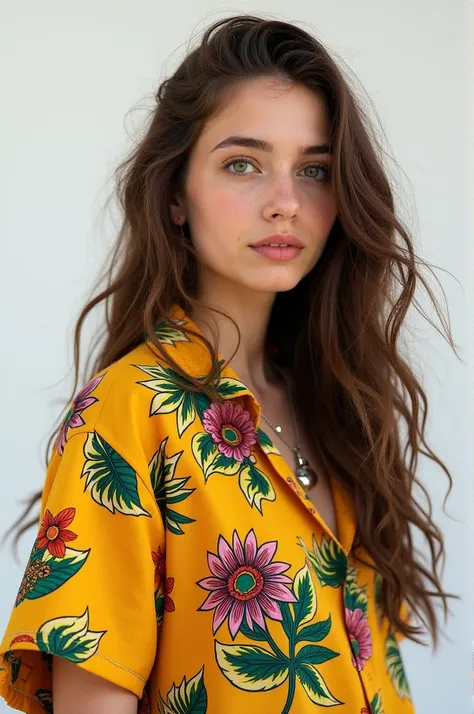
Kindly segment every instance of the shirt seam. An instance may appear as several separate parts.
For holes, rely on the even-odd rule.
[[[92,656],[97,656],[111,663],[121,669],[128,672],[133,675],[143,682],[147,680],[136,672],[125,666],[98,652],[97,652]],[[30,630],[22,629],[24,630],[9,632],[4,635],[3,640],[9,639],[12,636],[23,634],[37,634],[39,630]],[[23,651],[42,652],[38,649],[36,650],[26,649]],[[5,651],[16,651],[14,650],[7,650]],[[53,653],[46,653],[49,654],[55,654]]]
[[[85,428],[68,435],[64,449],[70,441],[75,438],[92,432],[96,432],[102,435],[102,430],[98,424],[110,393],[111,389],[119,379],[120,374],[117,374],[113,379],[112,377],[106,393],[101,400],[102,403],[98,412],[94,419]],[[157,513],[163,522],[160,510],[156,501],[155,496],[151,484],[148,484],[146,479],[142,475],[138,468],[137,470],[130,459],[124,457],[121,449],[115,449],[115,445],[114,448],[133,468],[143,486],[151,497],[156,505]],[[106,376],[113,365],[108,368],[105,368],[97,373],[93,378],[101,375]],[[58,454],[61,459],[62,455]]]

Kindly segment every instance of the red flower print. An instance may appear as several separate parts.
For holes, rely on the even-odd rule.
[[[160,584],[162,580],[165,576],[165,554],[161,546],[158,546],[158,552],[152,552],[152,557],[155,567],[154,582],[154,586],[156,592],[159,588]]]
[[[218,555],[208,552],[208,563],[212,576],[201,580],[196,584],[205,589],[211,591],[200,609],[205,610],[215,609],[213,620],[213,631],[216,632],[226,618],[229,617],[229,629],[233,639],[236,635],[245,616],[246,623],[253,631],[254,623],[265,629],[264,615],[281,622],[282,618],[279,602],[296,602],[295,597],[286,586],[292,582],[290,578],[282,574],[291,566],[282,562],[271,562],[278,544],[274,541],[265,543],[258,547],[254,531],[248,533],[243,546],[235,530],[231,547],[221,535],[218,542]]]
[[[13,639],[10,643],[10,649],[14,644],[21,643],[26,643],[26,642],[30,643],[35,644],[35,640],[32,636],[24,634],[25,635],[19,635]]]
[[[172,577],[165,578],[165,554],[161,546],[158,546],[158,552],[152,552],[153,561],[155,565],[154,582],[155,592],[158,598],[164,598],[164,608],[167,612],[171,612],[175,610],[175,605],[170,595],[174,587],[174,578]],[[165,580],[164,591],[163,593],[163,584]]]
[[[251,453],[250,447],[257,442],[256,430],[250,414],[238,403],[227,401],[223,403],[213,402],[209,408],[204,411],[203,420],[203,425],[205,429],[212,437],[220,452],[229,458],[241,461]]]
[[[366,617],[361,609],[350,610],[346,608],[345,613],[346,624],[349,634],[352,651],[352,665],[360,672],[365,666],[366,661],[372,656],[372,641],[370,628]]]
[[[166,612],[172,612],[175,610],[175,606],[174,602],[170,596],[170,594],[174,587],[174,579],[175,578],[171,577],[166,578],[165,593],[164,607]]]
[[[64,557],[66,548],[66,543],[76,539],[77,535],[66,528],[72,523],[75,516],[75,508],[66,508],[58,513],[54,518],[49,510],[46,510],[43,516],[37,540],[37,547],[40,549],[47,548],[50,554],[60,558]]]
[[[360,714],[370,714],[369,710],[365,707],[364,706],[361,710]]]
[[[62,456],[67,439],[67,433],[70,428],[76,428],[85,424],[81,415],[83,411],[97,401],[97,398],[89,396],[98,385],[105,375],[95,378],[86,385],[76,396],[68,413],[65,418],[58,438],[57,449],[58,453]]]

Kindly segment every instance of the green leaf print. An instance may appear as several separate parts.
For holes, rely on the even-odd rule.
[[[51,555],[47,550],[34,550],[28,562],[15,604],[16,608],[25,599],[36,599],[54,592],[76,574],[83,567],[90,553],[90,549],[83,551],[67,548],[62,558]]]
[[[278,706],[279,714],[289,714],[294,710],[296,689],[299,682],[312,702],[327,707],[342,704],[329,690],[317,667],[339,656],[334,650],[315,643],[323,641],[329,634],[331,627],[331,618],[320,622],[313,622],[317,609],[317,594],[307,563],[291,579],[283,575],[277,589],[271,591],[271,575],[261,578],[255,558],[260,558],[279,571],[287,570],[288,564],[272,560],[276,555],[276,542],[258,545],[253,530],[246,535],[243,542],[235,530],[231,545],[220,535],[217,555],[208,552],[208,565],[213,577],[200,579],[197,584],[211,593],[201,607],[203,611],[214,610],[213,631],[217,631],[226,617],[232,638],[239,634],[248,642],[228,645],[215,640],[215,657],[222,674],[235,686],[249,692],[264,692],[285,685],[285,698]],[[273,615],[267,615],[263,607],[260,621],[256,622],[259,600],[264,597],[273,601]],[[270,620],[272,628],[282,628],[279,639],[267,628]],[[242,612],[240,596],[244,591],[247,595]],[[282,642],[283,632],[287,640],[287,647]],[[281,619],[276,616],[276,606],[281,614]],[[220,598],[213,595],[216,591],[221,592]],[[225,587],[227,582],[232,582],[232,587]],[[286,591],[286,585],[291,586],[291,591]],[[249,644],[250,639],[260,644]],[[243,557],[246,565],[240,565]]]
[[[180,438],[186,429],[193,423],[196,417],[196,413],[194,393],[189,388],[191,384],[178,375],[172,370],[157,364],[156,366],[140,365],[134,365],[139,369],[149,375],[153,379],[137,382],[156,393],[152,400],[150,410],[150,416],[159,414],[176,412],[177,428]]]
[[[347,609],[352,611],[356,609],[361,609],[367,619],[368,616],[368,604],[367,585],[359,586],[357,581],[358,573],[356,569],[352,566],[350,566],[347,574],[345,586],[344,597],[345,606]]]
[[[295,628],[294,624],[294,620],[291,614],[290,608],[288,603],[282,602],[280,605],[280,609],[282,616],[282,626],[285,633],[290,640],[293,636]]]
[[[333,696],[320,673],[315,668],[308,664],[299,664],[296,670],[296,674],[305,692],[311,701],[315,704],[326,707],[330,707],[342,704],[344,703],[338,700]]]
[[[280,455],[280,453],[276,446],[273,443],[269,436],[259,427],[257,430],[258,439],[261,447],[265,454],[271,454]]]
[[[185,500],[196,490],[185,487],[190,477],[176,478],[175,473],[176,468],[183,451],[168,457],[166,454],[167,436],[161,443],[159,448],[150,462],[149,467],[154,495],[168,530],[175,535],[185,534],[181,526],[196,522],[191,518],[182,514],[170,507]]]
[[[38,689],[35,693],[35,697],[40,703],[43,707],[47,714],[53,714],[53,694],[51,690],[42,689]]]
[[[80,478],[86,477],[85,491],[89,489],[93,500],[113,513],[117,511],[125,515],[134,516],[151,516],[148,512],[142,508],[139,497],[136,472],[124,458],[96,432],[90,432],[88,436],[84,448],[84,453],[86,460]]]
[[[18,651],[12,650],[14,651],[7,651],[4,656],[5,661],[9,663],[11,668],[11,672],[10,685],[14,685],[18,678],[21,666],[21,656]],[[0,668],[2,670],[5,668]]]
[[[244,636],[248,639],[251,639],[257,641],[267,641],[267,634],[265,630],[256,623],[253,624],[253,630],[249,627],[245,620],[243,620],[239,630],[243,636]]]
[[[215,645],[216,659],[222,672],[230,682],[240,689],[248,691],[267,691],[278,687],[287,679],[289,670],[289,662],[282,660],[264,649],[255,645],[225,645],[216,641]]]
[[[210,465],[208,477],[213,474],[218,474],[228,476],[232,476],[237,474],[241,467],[241,463],[219,452],[218,452]]]
[[[384,714],[381,695],[378,691],[375,696],[373,698],[370,705],[371,707],[371,714]]]
[[[293,586],[293,592],[298,601],[293,606],[295,618],[295,623],[297,627],[313,619],[316,613],[317,607],[317,598],[316,593],[307,564],[295,575]]]
[[[305,553],[307,560],[317,576],[322,587],[328,586],[334,588],[340,587],[346,576],[348,560],[344,553],[333,539],[327,539],[323,536],[321,540],[321,546],[318,545],[315,535],[313,533],[312,546],[312,551],[307,547],[302,538],[298,539]]]
[[[70,616],[55,618],[48,621],[41,626],[37,634],[37,644],[40,651],[60,656],[74,663],[80,663],[86,661],[97,652],[101,638],[105,635],[107,631],[89,631],[89,612],[87,607],[84,614],[78,617]]]
[[[224,377],[219,380],[217,386],[217,390],[220,395],[226,398],[237,395],[244,392],[247,392],[247,389],[243,383],[236,379],[228,377]]]
[[[159,710],[160,714],[205,714],[207,710],[207,703],[208,699],[203,676],[204,666],[197,674],[188,681],[185,676],[179,686],[173,684],[167,695],[166,702],[160,695]]]
[[[397,641],[393,632],[390,632],[387,637],[385,643],[385,657],[387,670],[397,694],[403,699],[410,699],[410,691]]]
[[[297,654],[296,659],[297,664],[302,664],[300,663],[315,665],[321,664],[340,655],[336,652],[328,648],[318,645],[306,645],[301,648]]]
[[[303,628],[298,632],[296,640],[297,642],[301,641],[318,642],[326,638],[329,633],[331,626],[331,615],[326,619],[328,620],[318,622],[307,626]]]
[[[265,473],[248,460],[241,469],[239,475],[239,485],[241,490],[245,496],[250,506],[255,506],[260,513],[262,513],[262,500],[272,501],[276,500],[276,496],[272,483]]]
[[[155,326],[155,333],[158,339],[164,344],[174,346],[178,342],[190,342],[189,337],[178,329],[177,328],[185,325],[187,323],[183,320],[173,320],[173,322],[169,322],[166,320],[162,320]]]
[[[377,617],[379,628],[381,626],[382,618],[382,599],[383,579],[381,575],[376,572],[374,576],[374,594],[375,610]]]
[[[192,440],[192,451],[195,459],[202,471],[206,482],[212,472],[211,465],[215,458],[218,452],[217,447],[214,442],[211,435],[206,432],[200,432],[202,433],[195,434]]]
[[[219,451],[213,440],[211,435],[206,432],[202,432],[195,435],[192,440],[192,448],[193,454],[203,473],[206,482],[212,475],[217,474],[228,476],[233,476],[237,474],[242,467],[242,463],[236,460],[227,457]]]
[[[192,451],[195,459],[202,470],[206,483],[210,477],[215,475],[228,476],[234,476],[239,475],[239,486],[247,501],[251,507],[255,506],[260,513],[262,513],[262,500],[275,501],[276,495],[272,483],[266,474],[255,466],[253,462],[248,459],[241,461],[227,456],[219,451],[210,434],[205,431],[194,435],[192,442]]]

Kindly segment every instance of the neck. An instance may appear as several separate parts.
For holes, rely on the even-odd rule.
[[[241,380],[257,393],[265,391],[269,384],[270,377],[265,355],[265,339],[275,294],[248,290],[236,285],[229,287],[229,283],[213,279],[208,281],[208,286],[199,292],[199,299],[209,307],[217,309],[233,318],[240,331],[240,343],[238,347],[238,333],[233,323],[227,318],[209,309],[195,308],[190,316],[205,336],[213,343],[213,330],[217,329],[219,354],[228,361],[235,351],[230,364]]]

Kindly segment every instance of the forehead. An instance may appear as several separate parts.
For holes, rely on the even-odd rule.
[[[229,134],[242,133],[267,140],[274,144],[276,149],[280,146],[297,146],[328,142],[329,118],[326,104],[320,95],[303,85],[274,78],[253,78],[240,82],[228,90],[222,103],[213,116],[207,121],[199,141],[202,147],[211,150],[215,144]]]

